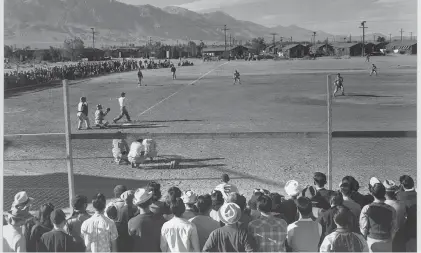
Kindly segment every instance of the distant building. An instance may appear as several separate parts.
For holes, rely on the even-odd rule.
[[[393,53],[415,54],[417,54],[417,42],[415,41],[395,41],[390,43],[386,46],[386,48],[387,50]]]
[[[374,51],[376,52],[380,52],[382,48],[383,49],[387,49],[386,48],[389,43],[390,42],[377,42],[373,43],[374,45]]]
[[[232,47],[227,46],[225,52],[225,46],[208,47],[203,49],[202,51],[203,55],[216,56],[220,56],[224,58],[227,58],[228,56],[235,57],[240,57],[247,56],[248,54],[248,48],[244,46],[238,45],[236,46],[230,46]]]
[[[320,44],[316,44],[310,47],[310,51],[313,53],[322,55],[326,56],[335,54],[334,53],[334,49],[332,45],[328,43],[318,43]]]
[[[362,44],[360,43],[336,43],[332,44],[336,56],[343,56],[347,55],[352,56],[361,56],[362,54]]]
[[[291,58],[302,58],[307,55],[308,55],[309,51],[309,49],[308,47],[301,44],[291,44],[281,48],[281,53],[284,57]]]
[[[80,58],[87,58],[89,62],[90,61],[98,61],[103,60],[105,55],[105,51],[101,50],[102,49],[92,48],[84,48],[81,53]]]

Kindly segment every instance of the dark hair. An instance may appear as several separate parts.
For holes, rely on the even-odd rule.
[[[114,197],[116,198],[120,198],[121,194],[125,192],[126,190],[127,192],[127,187],[123,185],[117,185],[114,189]]]
[[[107,208],[106,213],[109,218],[113,220],[117,219],[117,208],[113,205],[112,205]]]
[[[352,193],[351,186],[348,182],[343,182],[342,186],[341,184],[340,190],[343,195],[343,196],[347,196],[347,197],[351,196],[351,191]]]
[[[247,204],[246,198],[238,193],[234,192],[232,192],[228,195],[226,203],[234,203],[238,205],[243,212],[246,208]]]
[[[396,192],[394,191],[386,191],[385,195],[389,197],[391,199],[396,200]]]
[[[214,190],[211,195],[212,203],[212,208],[216,211],[218,211],[220,207],[221,206],[225,203],[224,202],[223,196],[221,192],[217,190]]]
[[[74,199],[73,198],[72,203],[73,209],[74,209],[78,211],[84,211],[85,209],[85,205],[87,205],[88,201],[87,197],[85,196],[80,195],[76,195]]]
[[[98,194],[94,196],[92,202],[94,209],[100,212],[104,211],[106,204],[106,200],[105,196],[101,193],[98,193]]]
[[[406,189],[410,189],[414,188],[414,180],[408,175],[404,175],[399,178],[399,180],[401,185]]]
[[[286,198],[278,193],[272,193],[269,195],[272,200],[272,211],[278,213],[282,213],[282,203],[285,199]]]
[[[138,142],[142,143],[143,141],[143,139],[137,139],[137,143]]]
[[[343,197],[341,193],[339,192],[332,192],[332,193],[329,200],[331,207],[332,205],[335,206],[342,206],[343,204]]]
[[[345,228],[349,228],[351,227],[353,214],[351,213],[349,209],[341,207],[336,210],[336,211],[333,218],[335,223]]]
[[[313,179],[316,185],[322,187],[327,183],[326,175],[325,174],[320,172],[315,172],[317,173],[314,173]]]
[[[198,211],[200,214],[204,214],[205,213],[212,208],[212,200],[210,195],[208,194],[204,195],[202,195],[198,197],[196,204]]]
[[[168,204],[170,204],[170,202],[175,200],[177,198],[181,198],[182,194],[181,190],[177,187],[171,187],[171,189],[170,187],[168,191],[167,200]]]
[[[298,211],[300,212],[302,216],[307,216],[311,214],[312,212],[312,204],[310,199],[306,197],[298,197],[296,201],[295,202],[297,206]]]
[[[175,215],[173,216],[180,217],[181,217],[183,213],[184,213],[186,209],[182,199],[178,197],[175,200],[171,201],[170,206],[171,213]]]
[[[272,210],[272,200],[269,196],[265,195],[261,195],[257,200],[257,207],[259,211],[266,213],[270,213]]]
[[[376,199],[383,200],[385,198],[386,190],[383,184],[379,183],[376,183],[375,185],[370,188],[370,192]]]
[[[357,192],[359,189],[359,184],[358,182],[354,177],[350,176],[345,176],[342,180],[342,181],[346,180],[345,181],[349,182],[351,190],[352,191],[353,191]]]
[[[154,181],[150,181],[152,182],[149,182],[146,188],[147,191],[149,191],[153,192],[153,197],[152,195],[153,202],[155,202],[161,199],[162,195],[161,190],[161,185],[158,183]]]
[[[53,226],[50,219],[51,214],[54,210],[55,206],[51,203],[46,203],[42,205],[41,206],[39,212],[39,222],[45,226],[48,227],[52,228]]]
[[[222,177],[222,181],[226,183],[229,182],[230,179],[228,174],[223,174]]]

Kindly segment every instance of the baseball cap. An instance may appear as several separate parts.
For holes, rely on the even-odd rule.
[[[58,225],[65,221],[66,220],[66,216],[64,212],[60,209],[56,209],[51,213],[50,218],[51,222],[54,224]]]
[[[372,186],[372,187],[376,184],[381,184],[381,182],[378,178],[374,177],[372,177],[369,182],[370,186]]]

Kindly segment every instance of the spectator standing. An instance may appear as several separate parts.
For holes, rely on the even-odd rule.
[[[360,229],[362,234],[367,240],[370,252],[392,252],[392,240],[396,234],[397,224],[396,212],[394,208],[384,203],[386,191],[384,185],[376,178],[374,177],[370,179],[369,190],[375,199],[374,202],[363,207],[360,217]]]
[[[137,74],[138,78],[138,80],[139,88],[141,86],[143,77],[143,74],[140,67]]]
[[[204,245],[212,231],[213,231],[220,227],[219,223],[210,217],[209,214],[212,209],[212,200],[210,194],[199,196],[197,200],[196,205],[198,209],[198,215],[194,217],[189,220],[191,222],[196,226],[199,239],[199,249],[203,249]]]
[[[311,219],[316,220],[320,215],[323,211],[328,209],[325,205],[325,200],[317,191],[314,186],[307,186],[302,192],[302,196],[307,198],[311,201],[312,205],[312,212]]]
[[[64,212],[60,209],[55,209],[51,214],[51,221],[54,227],[52,231],[46,233],[41,236],[41,242],[40,247],[36,250],[39,252],[75,252],[80,250],[77,248],[73,237],[69,235],[65,232],[64,228],[66,221],[66,216]]]
[[[188,220],[196,216],[197,214],[197,208],[195,205],[195,204],[197,201],[197,194],[190,190],[187,190],[182,197],[182,199],[185,205],[186,210],[185,211],[182,216],[182,218]]]
[[[405,225],[406,250],[408,252],[417,252],[417,206],[418,205],[414,204],[407,210],[407,217]]]
[[[64,230],[75,239],[77,246],[78,247],[84,250],[85,250],[84,240],[83,239],[81,233],[81,229],[83,222],[90,218],[92,216],[87,213],[87,209],[88,201],[86,196],[78,195],[77,194],[73,200],[72,198],[72,202],[73,212],[71,216],[67,221]]]
[[[298,220],[298,212],[297,207],[295,203],[295,201],[298,197],[300,195],[301,191],[299,184],[296,180],[291,180],[286,182],[284,189],[289,198],[282,203],[282,208],[284,211],[284,215],[288,224],[290,224]]]
[[[250,222],[248,226],[248,230],[250,234],[254,237],[256,244],[257,251],[262,252],[286,252],[285,244],[287,235],[287,228],[288,224],[283,219],[276,218],[271,215],[272,207],[272,201],[270,197],[266,195],[263,195],[258,198],[257,202],[257,206],[258,210],[261,214],[259,218]]]
[[[168,189],[168,191],[165,202],[165,211],[164,218],[167,220],[169,220],[173,218],[174,216],[171,211],[170,207],[172,202],[176,200],[177,198],[181,198],[182,194],[181,190],[177,187],[172,187]]]
[[[272,200],[272,214],[274,217],[282,219],[286,221],[285,215],[283,214],[284,212],[282,209],[282,204],[285,200],[285,198],[284,196],[279,194],[280,193],[270,193],[270,195],[269,195]]]
[[[399,180],[401,187],[401,191],[399,191],[397,195],[397,199],[405,203],[406,207],[409,208],[413,205],[417,203],[417,193],[415,190],[415,186],[414,181],[411,176],[406,175],[402,175]]]
[[[238,222],[241,216],[241,210],[239,206],[234,203],[225,203],[218,211],[220,218],[220,220],[226,225],[213,231],[210,235],[203,248],[203,252],[254,252],[256,249],[256,247],[253,239],[248,232],[247,229],[239,225]]]
[[[83,222],[81,229],[81,234],[84,239],[85,244],[87,252],[117,252],[117,242],[118,234],[117,229],[115,223],[104,215],[104,211],[106,206],[106,200],[103,194],[99,193],[93,198],[92,202],[95,212],[93,216]]]
[[[349,209],[354,215],[357,219],[359,219],[361,211],[361,206],[351,198],[352,193],[351,189],[351,185],[346,181],[342,181],[339,186],[341,194],[342,194],[343,198],[343,205]]]
[[[87,130],[92,129],[90,126],[90,123],[88,115],[88,105],[86,99],[86,97],[81,97],[78,105],[78,109],[77,116],[79,120],[78,123],[78,130],[81,130],[82,128],[82,123],[85,122]]]
[[[230,179],[228,174],[223,174],[221,180],[222,178],[222,183],[216,186],[215,189],[221,192],[225,200],[229,194],[229,193],[234,192],[238,193],[239,192],[237,187],[234,185],[230,183],[229,184]]]
[[[54,211],[54,207],[51,203],[47,203],[40,206],[38,221],[36,223],[33,227],[30,234],[29,243],[27,246],[27,251],[30,252],[36,252],[41,242],[41,236],[45,233],[50,231],[53,229],[53,225],[50,218],[51,213]]]
[[[19,217],[26,216],[27,218],[22,226],[22,233],[25,239],[25,248],[27,246],[26,245],[30,245],[30,241],[31,232],[33,227],[36,223],[36,219],[30,214],[30,210],[32,206],[32,204],[34,200],[33,198],[29,197],[25,191],[20,191],[22,192],[19,192],[15,195],[14,200],[12,204],[11,211],[19,213]]]
[[[185,206],[181,198],[177,198],[170,203],[170,209],[174,217],[163,225],[161,231],[161,236],[160,247],[163,252],[200,252],[199,244],[199,240],[196,227],[194,224],[182,218],[181,217],[185,210]]]
[[[122,92],[120,98],[119,96],[118,100],[120,107],[120,115],[114,119],[113,118],[113,123],[116,124],[118,120],[119,120],[124,117],[125,115],[128,122],[131,122],[130,116],[127,110],[126,106],[127,102],[126,101],[126,97],[124,92]]]
[[[116,207],[118,214],[123,207],[124,207],[125,203],[125,202],[121,197],[123,193],[127,191],[127,187],[123,185],[116,185],[113,191],[114,194],[114,198],[109,202],[105,208],[105,211],[109,206],[113,205]]]
[[[349,219],[352,215],[351,211],[348,209],[340,207],[334,215],[334,221],[336,225],[337,229],[331,233],[326,236],[323,241],[320,248],[320,252],[367,252],[369,251],[367,243],[361,234],[352,232],[352,220]]]
[[[354,177],[350,176],[345,176],[342,180],[342,182],[347,182],[350,184],[351,190],[351,199],[353,200],[361,206],[362,209],[365,205],[372,203],[374,200],[374,199],[370,194],[366,195],[362,195],[362,194],[358,192],[359,188],[359,183]]]
[[[247,229],[248,229],[248,225],[252,220],[251,216],[249,214],[246,209],[247,203],[246,198],[238,193],[234,192],[233,192],[229,194],[227,199],[227,203],[233,203],[237,204],[240,208],[241,212],[241,216],[239,221],[237,222],[239,226],[241,226]]]
[[[5,218],[7,222],[3,227],[3,252],[25,252],[27,251],[26,247],[27,243],[22,230],[22,226],[26,223],[26,220],[32,217],[29,213],[18,209],[13,209],[5,214]]]
[[[219,209],[224,203],[222,192],[217,190],[214,190],[211,195],[212,201],[212,209],[210,213],[210,217],[214,219],[215,221],[220,222],[218,213]]]
[[[396,193],[398,190],[398,186],[391,180],[384,180],[383,184],[386,190],[385,199],[384,203],[394,208],[396,212],[397,222],[397,231],[395,236],[393,239],[392,248],[393,246],[393,252],[402,252],[406,251],[405,244],[406,240],[405,235],[405,227],[404,227],[406,219],[406,210],[405,203],[400,202],[396,198]]]
[[[330,205],[329,206],[330,197],[331,193],[332,195],[332,191],[330,190],[325,189],[325,186],[327,182],[327,179],[325,174],[320,172],[315,172],[313,176],[314,183],[316,190],[318,194],[322,199],[319,200],[322,209],[328,209]]]
[[[152,203],[150,207],[151,211],[155,214],[163,216],[162,215],[168,212],[167,209],[167,207],[163,201],[160,201],[162,196],[161,189],[161,185],[158,183],[154,181],[150,181],[146,187],[146,190],[152,192],[153,194],[152,199]]]
[[[302,197],[297,198],[297,207],[300,214],[299,220],[287,226],[287,244],[292,252],[317,252],[320,240],[322,233],[322,227],[317,221],[313,221],[312,216],[312,203],[308,198]]]
[[[153,197],[154,193],[148,189],[137,189],[134,195],[133,202],[139,209],[139,214],[129,220],[128,225],[128,232],[132,239],[133,244],[131,249],[126,250],[128,251],[137,252],[157,252],[161,251],[160,246],[161,235],[161,231],[163,224],[167,221],[160,215],[156,215],[150,211],[150,207],[154,200]]]

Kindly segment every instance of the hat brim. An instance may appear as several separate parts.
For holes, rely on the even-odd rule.
[[[34,198],[28,197],[28,200],[26,201],[26,205],[32,204],[34,202]],[[15,206],[23,204],[24,203],[19,203],[13,202],[12,205],[12,207],[16,207]]]
[[[232,221],[230,221],[230,222],[224,219],[220,211],[218,211],[218,214],[219,220],[225,224],[230,225],[237,223],[241,218],[241,212],[237,214],[236,219]]]
[[[133,204],[136,205],[142,204],[151,199],[153,195],[154,194],[151,194],[145,198],[137,200],[135,197],[133,200]]]

